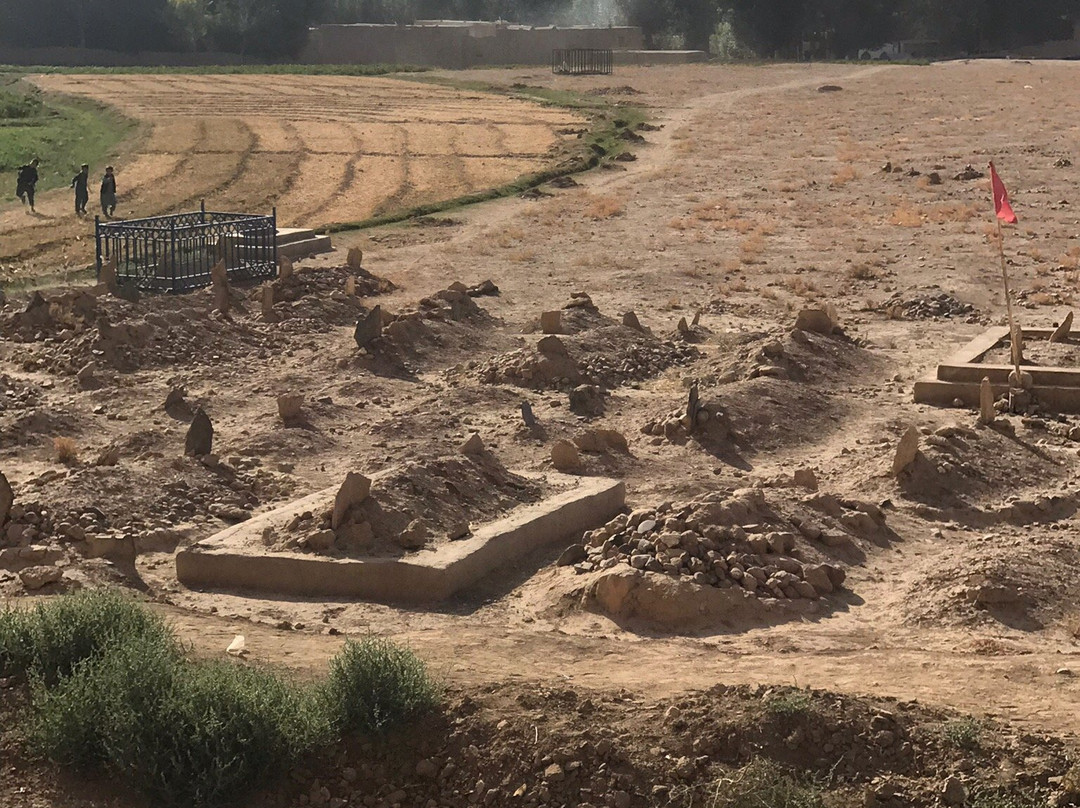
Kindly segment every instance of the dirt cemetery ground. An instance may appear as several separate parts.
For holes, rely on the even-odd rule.
[[[586,90],[646,107],[652,124],[630,148],[636,160],[615,161],[562,186],[376,230],[335,235],[336,253],[301,263],[293,279],[276,281],[274,323],[261,316],[257,289],[236,289],[231,319],[214,314],[210,292],[132,302],[47,289],[53,312],[28,320],[26,295],[9,297],[0,328],[0,463],[21,508],[4,542],[38,549],[33,574],[0,573],[8,597],[39,593],[108,580],[145,590],[201,655],[219,656],[235,634],[244,634],[251,657],[317,676],[348,634],[379,633],[409,644],[453,688],[459,733],[494,733],[459,743],[514,749],[506,733],[536,733],[535,767],[568,766],[541,738],[578,743],[591,726],[624,738],[642,763],[638,779],[589,786],[553,775],[521,804],[677,805],[678,788],[648,789],[702,752],[717,714],[739,715],[758,685],[793,685],[888,699],[861,743],[882,770],[903,775],[907,723],[925,704],[1009,722],[1001,738],[1076,737],[1078,712],[1077,417],[1035,412],[980,427],[972,411],[914,405],[911,386],[956,349],[1004,318],[987,178],[965,173],[995,159],[1021,220],[1004,243],[1023,325],[1057,325],[1072,307],[1080,264],[1076,138],[1080,125],[1080,67],[1067,63],[973,62],[925,66],[696,66],[621,70],[612,78],[560,79],[541,69],[482,71],[453,77]],[[449,602],[430,609],[187,589],[176,580],[174,553],[234,523],[342,481],[348,470],[383,475],[375,493],[396,507],[432,508],[431,542],[440,542],[479,479],[484,516],[543,494],[515,472],[551,472],[552,445],[563,439],[581,445],[579,474],[625,479],[630,515],[590,535],[571,565],[557,566],[561,546],[523,559]],[[909,784],[916,805],[938,799],[924,789],[948,775],[1015,777],[1007,758],[1051,787],[1070,756],[1053,745],[1022,753],[1019,740],[971,768],[940,755]],[[401,805],[509,804],[517,782],[503,770],[471,795],[404,790]],[[514,107],[542,144],[516,147],[521,161],[539,160],[567,113]],[[184,458],[183,442],[194,405],[214,420],[214,458]],[[240,154],[226,154],[216,183],[248,201],[259,198]],[[802,308],[834,305],[841,330],[831,334],[792,328]],[[280,132],[323,114],[298,91],[309,79],[296,78],[296,106],[273,111]],[[387,314],[378,340],[359,350],[352,327],[377,304]],[[275,158],[320,172],[326,160],[284,136]],[[678,421],[695,380],[710,418],[689,434]],[[894,476],[896,446],[912,425],[921,430],[917,460]],[[446,120],[482,121],[487,109],[445,98],[437,106]],[[811,725],[782,736],[794,760],[822,742]],[[349,797],[337,774],[303,795],[312,805]],[[303,394],[302,419],[283,424],[275,400],[286,391]],[[562,334],[541,348],[540,314],[561,309]],[[38,773],[34,805],[73,805]],[[187,139],[180,120],[162,119],[150,137]],[[153,116],[162,87],[131,106],[132,114]],[[141,156],[170,174],[183,154]],[[458,448],[475,432],[485,445],[482,461]],[[182,390],[188,410],[163,410],[170,390]],[[839,695],[815,715],[849,716]],[[345,265],[349,247],[363,249],[363,272]],[[627,447],[598,440],[600,428],[621,434]],[[528,400],[539,426],[522,423],[521,401]],[[275,192],[297,200],[306,178]],[[719,684],[752,688],[700,694]]]

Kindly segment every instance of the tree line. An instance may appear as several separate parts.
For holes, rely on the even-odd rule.
[[[132,52],[152,50],[221,51],[277,60],[294,57],[304,42],[307,26],[323,22],[407,23],[424,18],[504,20],[532,24],[628,24],[643,27],[649,46],[680,46],[727,55],[765,58],[852,57],[861,50],[904,39],[930,40],[941,54],[992,52],[1070,36],[1080,17],[1080,0],[1041,0],[1027,4],[1008,0],[32,0],[0,0],[0,43],[26,47],[60,46],[94,48]]]

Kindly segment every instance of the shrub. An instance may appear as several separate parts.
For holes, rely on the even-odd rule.
[[[341,730],[377,734],[433,708],[439,700],[437,687],[428,674],[425,666],[412,652],[383,639],[370,637],[358,642],[349,640],[341,651],[330,663],[330,676],[324,691]]]
[[[78,458],[78,450],[77,445],[74,440],[66,437],[58,437],[54,439],[54,447],[58,461],[64,464],[72,464],[77,462]]]
[[[27,93],[23,93],[0,90],[0,120],[23,120],[37,117],[43,112],[43,103],[39,91],[34,91]]]
[[[32,702],[34,716],[31,737],[36,747],[57,762],[88,768],[102,763],[131,781],[158,804],[173,806],[216,806],[234,799],[278,767],[329,739],[330,722],[313,688],[300,687],[262,668],[250,668],[227,662],[187,662],[179,655],[162,654],[152,641],[144,636],[79,667],[75,674],[51,690],[35,687]]]
[[[822,791],[812,783],[797,779],[773,762],[762,758],[758,758],[714,784],[705,804],[710,808],[823,808]]]
[[[125,594],[110,590],[95,590],[77,593],[37,604],[33,610],[8,610],[0,614],[0,676],[31,676],[50,686],[73,672],[78,664],[112,648],[123,646],[140,637],[148,638],[163,654],[175,653],[175,643],[165,622]]]
[[[942,726],[942,736],[945,743],[954,748],[969,751],[977,749],[980,744],[982,729],[981,723],[976,718],[964,718],[947,721]]]

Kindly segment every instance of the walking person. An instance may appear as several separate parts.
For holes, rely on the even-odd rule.
[[[86,207],[89,198],[88,191],[88,180],[89,164],[82,164],[79,173],[72,179],[70,187],[74,188],[75,192],[75,213],[80,216],[87,214]]]
[[[116,184],[113,166],[107,166],[101,182],[100,191],[100,199],[102,211],[107,218],[112,218],[116,207]]]
[[[18,172],[16,194],[20,199],[24,205],[28,205],[31,213],[35,213],[34,201],[35,189],[38,178],[37,166],[39,165],[39,159],[35,157],[28,164],[21,167]]]

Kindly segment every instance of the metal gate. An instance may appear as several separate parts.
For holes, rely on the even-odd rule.
[[[613,73],[614,61],[612,50],[592,49],[554,49],[552,55],[552,69],[554,74],[577,75],[609,75]]]

